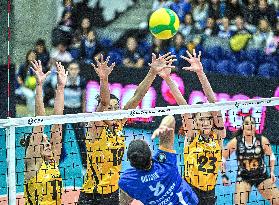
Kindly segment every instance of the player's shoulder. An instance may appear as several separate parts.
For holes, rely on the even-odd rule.
[[[140,177],[140,174],[138,170],[134,168],[128,168],[130,169],[126,169],[122,174],[121,172],[120,181],[122,180],[123,181],[132,180],[137,181],[138,177],[139,175]]]
[[[141,176],[139,172],[139,171],[134,168],[128,168],[130,169],[126,169],[123,173],[122,172],[118,183],[120,187],[122,190],[127,191],[128,188],[129,190],[133,188],[133,186],[136,186],[140,181]],[[133,185],[132,187],[130,186]]]

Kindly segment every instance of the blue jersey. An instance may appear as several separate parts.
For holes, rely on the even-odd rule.
[[[157,153],[153,157],[152,163],[153,162],[152,166],[150,170],[140,170],[133,168],[127,169],[121,176],[119,182],[119,187],[131,197],[140,201],[146,205],[198,205],[198,199],[196,195],[185,180],[183,180],[178,171],[176,155],[175,153],[172,153],[159,149]]]

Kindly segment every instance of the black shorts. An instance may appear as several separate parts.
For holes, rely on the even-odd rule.
[[[119,192],[118,190],[110,194],[109,194],[88,193],[80,192],[79,200],[78,201],[78,205],[119,205]]]
[[[260,183],[261,184],[264,181],[269,178],[269,175],[266,173],[265,173],[258,175],[254,176],[248,175],[237,175],[237,180],[235,181],[239,182],[244,181],[252,186],[258,187]]]
[[[197,196],[199,201],[198,205],[215,205],[216,201],[215,191],[215,187],[213,190],[208,191],[204,191],[199,189],[195,187],[190,184],[189,184],[194,192],[195,192]]]

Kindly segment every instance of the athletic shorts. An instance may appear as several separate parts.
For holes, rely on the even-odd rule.
[[[215,188],[212,190],[208,191],[204,191],[199,189],[195,187],[190,184],[189,184],[194,192],[195,192],[197,196],[199,201],[198,205],[215,205],[216,199],[215,192]]]
[[[109,194],[88,193],[80,192],[79,200],[78,201],[78,205],[119,205],[119,192],[118,190],[110,194]]]
[[[237,180],[235,181],[239,182],[243,181],[251,185],[251,187],[253,186],[258,187],[260,183],[261,184],[264,181],[269,178],[269,175],[266,173],[265,173],[258,175],[254,176],[244,175],[237,175]]]

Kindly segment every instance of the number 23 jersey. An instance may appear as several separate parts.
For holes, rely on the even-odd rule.
[[[93,142],[86,140],[87,156],[87,171],[85,176],[85,180],[82,192],[86,193],[90,193],[109,194],[114,192],[118,190],[118,182],[120,175],[122,159],[124,154],[125,145],[124,141],[126,141],[122,132],[123,126],[119,123],[112,132],[107,126],[104,127],[100,136]]]
[[[218,141],[217,136],[213,131],[211,136],[207,138],[201,135],[196,135],[192,143],[184,148],[184,156],[185,174],[185,178],[187,182],[201,190],[206,191],[213,190],[216,184],[217,176],[221,160],[221,149]]]

